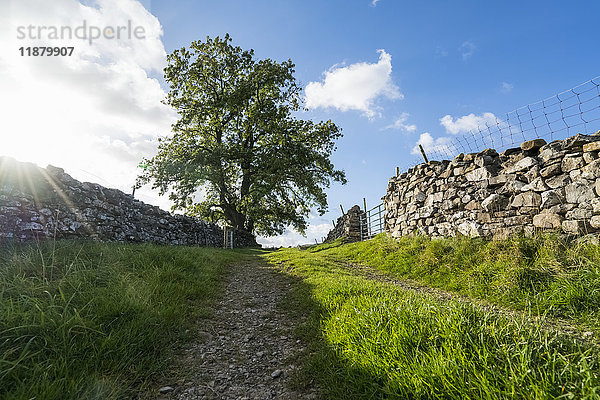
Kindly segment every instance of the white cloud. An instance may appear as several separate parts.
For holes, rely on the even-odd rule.
[[[502,82],[500,90],[501,93],[505,94],[509,93],[513,90],[514,86],[515,85],[510,83],[504,82]]]
[[[265,247],[281,247],[296,246],[300,244],[315,244],[315,239],[320,243],[322,242],[322,238],[326,236],[333,227],[332,224],[322,223],[320,224],[313,224],[309,225],[306,231],[306,236],[304,236],[295,230],[290,228],[281,235],[276,237],[261,237],[257,238],[257,242]]]
[[[0,16],[0,82],[1,142],[0,155],[7,155],[43,166],[51,164],[61,167],[78,179],[92,181],[129,192],[138,172],[136,167],[141,158],[151,156],[155,153],[157,137],[169,134],[171,124],[176,118],[174,111],[160,102],[166,96],[158,81],[150,76],[161,72],[166,62],[160,22],[136,0],[100,0],[81,3],[76,0],[20,0],[12,2]],[[90,44],[88,40],[74,38],[52,39],[46,36],[42,39],[18,39],[17,26],[66,26],[75,29],[85,21],[87,26],[110,27],[127,26],[129,20],[133,27],[143,27],[144,38],[99,39]],[[74,51],[71,57],[22,57],[16,50],[22,46],[74,46]],[[169,201],[146,189],[136,192],[144,200],[167,208]]]
[[[384,129],[396,129],[408,132],[412,132],[416,131],[417,127],[415,124],[406,124],[407,120],[410,115],[409,113],[403,112],[393,123],[385,127]]]
[[[490,112],[486,112],[480,115],[471,114],[454,119],[451,115],[446,115],[440,119],[440,124],[445,127],[447,133],[454,134],[465,133],[478,130],[478,128],[483,129],[488,127],[497,126],[500,122],[496,116]]]
[[[333,107],[341,111],[357,110],[363,112],[367,117],[372,118],[379,114],[374,103],[377,98],[384,97],[391,99],[402,99],[403,95],[392,81],[391,74],[392,70],[391,55],[382,50],[378,50],[379,54],[379,59],[377,63],[371,63],[362,62],[345,66],[334,66],[324,73],[324,82],[311,82],[305,87],[306,104],[309,109]]]
[[[372,0],[371,4],[374,8],[380,0]]]
[[[442,137],[434,139],[430,133],[426,132],[421,134],[419,139],[416,144],[412,149],[411,154],[417,155],[421,155],[419,145],[422,146],[426,154],[431,153],[439,153],[444,156],[452,156],[451,145],[451,137]]]
[[[465,60],[469,59],[473,54],[476,49],[476,45],[470,41],[466,41],[462,43],[462,44],[459,48],[459,50],[462,56],[462,59]]]

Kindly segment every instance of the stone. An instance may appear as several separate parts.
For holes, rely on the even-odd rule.
[[[488,185],[493,187],[495,186],[499,186],[505,184],[510,178],[514,179],[515,175],[514,175],[500,174],[502,175],[493,176],[488,179]]]
[[[600,151],[600,141],[597,141],[593,142],[587,143],[582,146],[582,150],[585,152],[589,152]]]
[[[592,216],[592,210],[590,209],[586,209],[577,207],[567,212],[565,216],[566,219],[579,220],[586,220],[591,218]]]
[[[594,180],[598,178],[600,178],[600,159],[597,159],[586,165],[581,168],[581,177],[585,179]]]
[[[548,179],[544,182],[552,189],[556,189],[559,188],[564,187],[570,183],[571,183],[571,179],[569,175],[563,174],[564,175],[559,175]]]
[[[575,151],[581,149],[585,144],[598,141],[600,140],[600,138],[592,135],[577,134],[577,135],[568,138],[563,141],[562,145],[562,149],[565,150]]]
[[[565,189],[566,202],[576,204],[590,202],[595,196],[592,188],[589,186],[581,182],[575,182],[568,184]]]
[[[562,141],[558,140],[549,143],[541,148],[538,156],[542,161],[542,162],[546,164],[550,162],[550,161],[554,162],[555,160],[560,159],[567,153],[562,150]]]
[[[491,212],[503,210],[508,206],[509,199],[504,196],[497,194],[491,194],[481,202],[481,207],[488,212]]]
[[[434,208],[431,206],[426,206],[419,209],[419,218],[427,218],[431,216],[434,212]]]
[[[516,215],[516,216],[505,218],[504,223],[509,226],[522,226],[527,224],[531,222],[530,216],[526,215]]]
[[[594,151],[595,152],[584,152],[583,154],[583,158],[585,163],[588,164],[592,162],[597,159],[598,159],[598,152]]]
[[[593,213],[596,214],[600,214],[600,198],[598,197],[597,197],[593,199],[590,204],[592,208]]]
[[[448,177],[452,176],[453,172],[452,168],[449,168],[444,171],[444,172],[440,174],[440,178],[445,179],[450,178]]]
[[[561,216],[557,214],[547,213],[547,214],[544,213],[533,216],[533,223],[534,227],[546,229],[554,229],[561,228],[563,220]]]
[[[526,182],[530,183],[532,182],[539,177],[540,177],[540,173],[539,166],[537,165],[531,168],[523,174],[526,180]]]
[[[463,160],[464,162],[468,163],[473,162],[477,154],[478,153],[468,153],[464,155]]]
[[[511,226],[507,227],[503,227],[499,228],[493,230],[493,237],[491,237],[495,240],[504,240],[512,236],[523,232],[523,227],[521,226]]]
[[[592,216],[590,220],[590,224],[593,228],[598,229],[600,229],[600,215],[594,215],[596,216]]]
[[[511,202],[511,207],[515,208],[522,207],[539,207],[541,204],[541,195],[535,192],[524,192],[516,195],[512,203]]]
[[[474,160],[475,164],[479,167],[491,166],[497,163],[498,159],[493,157],[487,156],[479,156]]]
[[[511,180],[513,181],[509,181],[506,185],[504,185],[501,191],[501,193],[517,193],[521,192],[521,190],[526,184],[526,183],[519,180]]]
[[[565,203],[565,198],[563,194],[563,189],[555,189],[553,190],[549,190],[541,193],[541,208],[549,208],[555,205]]]
[[[470,172],[465,176],[467,180],[471,182],[475,181],[479,181],[490,178],[491,177],[491,173],[488,169],[484,167],[480,167]]]
[[[500,157],[509,157],[509,156],[517,154],[521,152],[521,148],[519,147],[517,148],[511,148],[507,149],[500,153]]]
[[[474,200],[473,200],[466,204],[465,209],[468,210],[475,210],[479,208],[480,207],[480,203]]]
[[[538,165],[538,162],[532,157],[526,157],[517,162],[511,167],[505,170],[504,172],[510,174],[522,171],[524,171],[528,170],[534,166]]]
[[[464,173],[464,167],[457,167],[453,169],[453,175],[456,176],[462,176]]]
[[[435,203],[439,203],[443,201],[444,192],[436,192],[431,194],[427,197],[426,203],[425,201],[425,206],[430,206],[434,204]]]
[[[451,165],[455,165],[461,163],[463,160],[465,155],[464,153],[460,153],[452,160]]]
[[[581,175],[581,170],[579,169],[575,169],[571,171],[570,170],[569,175],[572,181],[580,181],[585,178],[582,178]]]
[[[442,202],[441,209],[446,211],[450,210],[455,207],[454,206],[453,200],[447,199],[449,200],[445,200]]]
[[[517,209],[517,215],[522,215],[531,217],[539,213],[540,211],[540,207],[525,206]]]
[[[584,158],[577,154],[573,155],[568,155],[563,158],[561,165],[561,170],[566,173],[570,172],[570,171],[578,169],[584,166],[585,164],[583,159]]]
[[[595,191],[598,196],[600,196],[600,179],[598,179],[597,181],[596,179],[595,187]]]
[[[496,150],[491,148],[487,148],[478,153],[477,152],[477,156],[483,157],[487,157],[496,158],[499,156]]]
[[[169,386],[166,386],[159,388],[159,390],[158,390],[160,394],[166,394],[171,392],[175,389],[173,387]]]
[[[593,229],[590,224],[586,221],[582,220],[564,220],[561,226],[563,231],[570,234],[585,234]]]
[[[563,204],[557,204],[545,210],[551,213],[555,213],[560,215],[564,215],[569,211],[576,207],[575,206],[574,204],[565,203]]]
[[[533,139],[535,140],[530,140],[522,143],[520,147],[522,151],[532,151],[536,150],[540,148],[546,144],[546,141],[543,139]]]
[[[459,233],[465,236],[472,237],[480,237],[481,235],[481,226],[475,222],[471,221],[467,221],[460,223],[456,228]]]
[[[418,190],[414,193],[413,197],[414,201],[419,202],[419,203],[423,202],[427,199],[427,195],[423,192],[419,190]]]
[[[487,224],[491,222],[491,215],[488,213],[483,212],[479,212],[478,214],[477,212],[477,222],[478,222],[482,224]]]
[[[525,192],[528,191],[543,192],[549,189],[549,188],[540,177],[539,177],[535,179],[530,183],[526,185],[521,188],[521,191]]]
[[[45,228],[42,225],[36,222],[28,222],[26,223],[22,223],[18,225],[19,229],[23,231],[41,231]]]
[[[274,379],[280,377],[282,375],[283,371],[279,369],[277,369],[271,373],[271,377]]]
[[[562,172],[561,164],[560,163],[557,163],[550,165],[541,169],[540,172],[540,176],[544,178],[548,178],[557,175],[561,174]]]

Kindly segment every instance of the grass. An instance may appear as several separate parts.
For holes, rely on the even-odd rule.
[[[215,249],[144,245],[104,244],[62,241],[55,243],[48,242],[38,245],[0,247],[0,399],[112,399],[130,397],[147,386],[153,376],[163,370],[176,342],[185,338],[187,329],[199,318],[210,315],[212,302],[222,291],[222,279],[227,272],[227,265],[246,256],[242,253]]]
[[[515,239],[504,242],[490,242],[468,239],[431,240],[423,238],[404,239],[397,242],[383,236],[372,241],[346,245],[337,243],[314,247],[310,250],[286,249],[267,255],[270,261],[302,281],[285,301],[285,306],[311,317],[298,328],[298,333],[309,345],[300,382],[315,379],[326,392],[328,398],[385,399],[389,398],[408,399],[600,399],[600,353],[597,346],[568,336],[546,330],[538,323],[529,321],[526,312],[520,316],[489,312],[467,302],[441,300],[355,275],[342,265],[349,260],[374,265],[391,274],[416,280],[462,293],[523,308],[536,313],[549,312],[591,320],[589,316],[599,307],[592,302],[598,290],[595,276],[599,250],[593,246],[569,245],[554,238]],[[570,295],[574,285],[579,296]],[[557,281],[568,285],[561,290]]]
[[[517,237],[502,241],[466,238],[432,239],[425,237],[407,237],[397,240],[385,235],[380,235],[373,240],[341,246],[336,242],[311,249],[337,259],[367,265],[395,277],[411,279],[424,284],[538,315],[546,315],[570,320],[600,334],[600,316],[598,309],[600,302],[600,246],[587,243],[576,243],[557,236]]]
[[[261,254],[296,280],[282,304],[300,322],[296,333],[308,344],[297,384],[316,380],[329,399],[600,399],[600,351],[596,344],[544,329],[541,323],[527,319],[532,315],[561,317],[598,332],[598,306],[600,302],[600,247],[589,244],[570,243],[556,237],[517,238],[498,242],[464,238],[437,240],[420,237],[395,240],[383,235],[371,241],[344,245],[340,242],[313,247],[309,250],[289,249],[268,253],[199,248],[71,242],[48,242],[38,245],[0,247],[0,399],[112,399],[137,397],[169,366],[176,343],[192,339],[186,332],[198,319],[211,315],[212,305],[223,289],[222,283],[230,264]],[[473,303],[443,300],[359,276],[345,266],[348,262],[366,264],[388,274],[525,311],[512,314],[487,311]]]

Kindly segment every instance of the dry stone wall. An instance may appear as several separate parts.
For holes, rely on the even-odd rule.
[[[407,235],[417,232],[434,237],[463,235],[477,237],[505,238],[512,234],[523,232],[529,235],[537,230],[556,229],[568,234],[586,234],[600,231],[600,132],[593,135],[578,135],[562,140],[558,140],[547,143],[542,139],[525,142],[518,148],[510,149],[498,154],[495,150],[487,149],[479,153],[461,154],[451,161],[422,163],[389,180],[387,192],[383,198],[385,211],[385,230],[396,237]]]
[[[328,242],[335,240],[343,236],[347,242],[361,241],[361,219],[365,220],[365,212],[357,205],[352,206],[346,213],[339,217],[334,228],[328,233],[326,240]]]
[[[0,157],[0,242],[4,240],[29,241],[42,238],[92,239],[106,241],[129,242],[145,242],[178,245],[223,246],[223,230],[216,225],[197,219],[181,215],[174,215],[159,208],[142,202],[127,194],[115,189],[110,189],[97,184],[77,181],[65,173],[63,169],[49,166],[45,170],[29,163],[21,163],[6,157]],[[257,246],[254,236],[246,232],[236,231],[234,235],[234,247]]]

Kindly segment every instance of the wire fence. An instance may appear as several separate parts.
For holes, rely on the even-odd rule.
[[[544,139],[548,142],[558,139],[563,139],[578,133],[591,134],[600,129],[600,76],[575,87],[540,101],[522,107],[507,113],[502,118],[490,113],[485,114],[485,118],[480,118],[480,125],[466,133],[453,135],[443,138],[438,138],[434,143],[424,147],[429,160],[451,159],[460,153],[471,153],[480,151],[486,148],[493,148],[500,152],[508,148],[515,147],[526,141],[539,138]]]
[[[572,88],[540,101],[529,104],[507,113],[501,118],[491,113],[486,113],[478,120],[482,123],[465,133],[452,135],[437,139],[431,144],[423,146],[428,160],[452,159],[460,153],[471,153],[478,152],[486,148],[492,148],[500,152],[512,147],[518,147],[522,142],[540,138],[549,142],[559,139],[564,139],[577,133],[590,134],[597,132],[600,128],[600,76]],[[384,231],[385,225],[385,210],[382,203],[368,210],[365,202],[365,210],[360,219],[360,240],[367,240]],[[424,160],[416,160],[402,168],[397,167],[396,174]]]

